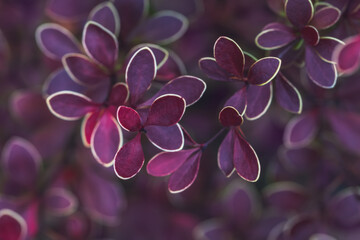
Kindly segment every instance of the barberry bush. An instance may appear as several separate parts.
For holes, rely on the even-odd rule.
[[[353,240],[360,238],[360,0],[223,0],[189,0],[177,1],[155,0],[4,0],[0,5],[0,152],[0,240],[37,239],[169,239],[220,240],[234,239],[257,240],[269,239],[310,240],[330,239]]]

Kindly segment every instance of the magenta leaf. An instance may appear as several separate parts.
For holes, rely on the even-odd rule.
[[[142,126],[140,116],[135,110],[129,107],[124,106],[120,106],[117,111],[117,117],[118,121],[120,124],[125,130],[135,132],[133,131],[138,131],[140,130]]]
[[[309,25],[307,25],[301,29],[301,35],[304,40],[308,45],[315,46],[319,43],[320,38],[318,30],[313,26]]]
[[[96,111],[86,114],[82,122],[81,129],[81,135],[84,146],[89,147],[90,147],[91,142],[91,138],[97,123],[99,119],[99,115],[100,113],[99,111]]]
[[[337,77],[337,72],[334,64],[330,63],[327,62],[320,58],[320,56],[316,53],[314,49],[313,49],[307,46],[305,54],[305,58],[306,70],[309,77],[315,84],[323,88],[332,88],[335,86]]]
[[[105,81],[108,77],[104,72],[99,66],[84,55],[74,53],[76,54],[66,54],[62,59],[63,65],[65,69],[71,78],[77,83],[83,85],[95,85]]]
[[[122,179],[128,179],[134,177],[141,169],[144,163],[144,155],[141,144],[141,133],[138,133],[135,137],[124,145],[116,154],[114,166],[114,170],[117,176]]]
[[[136,104],[147,90],[150,86],[151,82],[156,76],[156,62],[155,57],[151,50],[147,46],[138,50],[133,56],[130,60],[127,66],[126,71],[126,82],[128,86],[130,94],[130,101],[132,104]]]
[[[335,38],[331,37],[321,37],[319,43],[315,46],[315,50],[321,58],[325,61],[330,63],[334,63],[332,57],[333,54],[335,49],[338,45],[343,45],[345,44],[341,41]]]
[[[298,28],[301,28],[308,24],[312,18],[314,13],[313,3],[309,0],[286,0],[285,5],[285,9],[286,15],[288,19],[292,24],[293,25]]]
[[[76,197],[68,190],[62,187],[51,187],[46,193],[44,199],[45,205],[47,212],[48,212],[55,216],[68,216],[75,212],[77,208],[78,204],[78,201]]]
[[[232,96],[228,99],[224,105],[224,107],[229,106],[233,107],[238,111],[240,115],[243,115],[245,112],[247,105],[247,100],[246,91],[247,91],[246,87],[244,87],[239,90]]]
[[[120,32],[120,20],[119,15],[117,11],[112,2],[108,1],[109,2],[103,2],[98,5],[90,12],[89,16],[89,20],[91,20],[100,24],[107,29],[112,32],[116,36],[118,36]]]
[[[346,39],[345,41],[345,45],[338,45],[334,52],[333,58],[336,63],[337,63],[337,67],[341,73],[348,74],[355,72],[359,66],[360,64],[360,36],[354,36],[356,37],[351,37]]]
[[[233,161],[234,155],[234,131],[229,131],[219,147],[218,152],[217,161],[219,169],[224,173],[226,177],[230,177],[232,174],[234,170],[234,165]]]
[[[57,60],[61,60],[64,55],[70,53],[80,53],[80,45],[72,33],[65,28],[60,25],[52,23],[46,23],[39,26],[36,31],[36,40],[39,47],[46,56],[53,59]]]
[[[170,152],[174,151],[178,151],[182,149],[184,144],[184,138],[183,133],[179,124],[175,124],[177,125],[169,126],[146,126],[145,128],[146,134],[150,142],[158,148],[164,151],[168,151]]]
[[[276,27],[270,28],[265,29],[256,36],[255,41],[256,45],[260,48],[267,50],[271,50],[283,47],[287,45],[296,39],[296,35],[293,33],[292,29],[284,25],[280,28]]]
[[[183,150],[176,152],[163,152],[159,153],[156,155],[151,159],[149,161],[147,165],[147,171],[150,175],[155,176],[165,176],[169,175],[178,169],[191,155],[195,153],[198,149],[193,149]]]
[[[199,60],[199,66],[202,71],[210,78],[214,80],[223,81],[228,81],[230,77],[229,73],[228,73],[217,64],[215,58],[205,57]]]
[[[49,76],[44,85],[43,90],[46,95],[50,95],[56,93],[56,92],[65,91],[80,92],[84,91],[84,87],[74,82],[68,74],[65,69],[62,68],[57,71],[55,71]]]
[[[156,14],[151,18],[143,22],[135,31],[136,33],[134,37],[135,39],[139,38],[144,42],[149,42],[161,44],[168,44],[177,40],[184,34],[188,27],[188,20],[181,14],[177,12],[168,10],[162,11]]]
[[[284,136],[284,143],[287,147],[292,148],[297,148],[305,146],[309,144],[314,138],[317,131],[317,114],[312,111],[303,114],[292,119],[287,125],[285,129]]]
[[[151,106],[145,125],[147,126],[151,125],[164,126],[170,126],[175,124],[179,122],[183,115],[185,111],[186,104],[185,100],[181,97],[177,95],[168,94],[159,97],[155,100]]]
[[[242,77],[243,75],[245,60],[244,55],[242,50],[237,43],[233,40],[227,37],[222,36],[217,39],[214,45],[214,57],[216,61],[217,64],[223,69],[235,76]]]
[[[248,74],[248,80],[250,84],[253,84],[261,86],[266,84],[270,82],[278,73],[280,69],[281,65],[281,61],[279,58],[273,57],[266,57],[261,59],[260,59],[253,64],[250,68]]]
[[[82,42],[84,49],[88,56],[98,63],[102,64],[110,70],[112,70],[115,64],[118,57],[118,42],[114,34],[105,28],[101,25],[97,23],[92,21],[88,21],[85,26],[83,31]]]
[[[90,98],[84,95],[75,92],[67,91],[61,91],[56,93],[49,96],[46,100],[48,107],[53,114],[57,117],[66,120],[76,120],[84,116],[86,113],[95,111],[98,107],[98,104],[93,103]]]
[[[232,127],[239,126],[243,123],[243,119],[241,115],[234,107],[228,106],[222,109],[219,114],[219,120],[221,124],[225,127],[229,127],[234,126]]]
[[[192,154],[176,171],[172,173],[169,179],[168,184],[168,188],[171,193],[178,193],[183,191],[190,187],[195,180],[197,176],[200,164],[200,160],[202,155],[202,153],[199,149],[198,151]]]
[[[273,88],[271,83],[262,86],[250,85],[248,86],[247,93],[247,105],[245,113],[246,118],[249,120],[255,120],[259,118],[264,114],[265,114],[269,107],[270,106],[273,94]]]
[[[187,106],[191,105],[198,101],[201,97],[206,89],[206,85],[204,81],[196,77],[185,75],[186,76],[181,76],[172,80],[165,85],[151,98],[145,102],[141,104],[142,106],[151,105],[157,97],[167,94],[175,94],[180,96],[185,99]]]
[[[274,80],[275,90],[275,96],[278,103],[281,107],[290,112],[300,114],[302,111],[303,104],[302,103],[302,99],[300,93],[297,89],[283,74],[279,73],[275,81]]]
[[[324,7],[316,11],[311,22],[312,25],[319,30],[327,29],[328,28],[334,25],[339,19],[341,15],[341,11],[337,8],[330,5],[325,7]]]
[[[37,175],[42,161],[40,154],[36,148],[32,144],[26,140],[18,137],[14,137],[8,141],[4,148],[2,158],[2,168],[5,174],[10,181],[18,186],[22,187],[31,188],[36,184]]]
[[[234,129],[234,136],[233,159],[233,163],[236,170],[240,177],[247,181],[253,182],[257,181],[260,175],[260,165],[259,160],[254,150],[247,141],[243,139],[243,138],[238,131]]]
[[[101,164],[106,167],[110,167],[113,163],[115,159],[115,155],[122,145],[123,140],[122,133],[121,129],[116,120],[108,111],[105,111],[98,121],[96,126],[91,137],[91,150],[95,159]]]
[[[17,213],[10,209],[4,208],[0,210],[0,239],[9,240],[22,240],[26,237],[28,232],[27,225],[23,217]]]
[[[116,83],[112,88],[109,95],[108,103],[111,105],[115,106],[119,106],[124,104],[127,102],[129,95],[129,93],[127,85],[125,83],[119,82],[121,83]]]

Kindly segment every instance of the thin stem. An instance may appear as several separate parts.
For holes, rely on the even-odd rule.
[[[207,148],[207,146],[213,142],[225,129],[226,128],[223,128],[219,131],[211,138],[206,142],[203,144],[202,143],[202,148],[203,150]]]

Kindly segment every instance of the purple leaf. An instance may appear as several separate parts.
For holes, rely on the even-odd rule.
[[[55,116],[64,120],[76,120],[82,117],[87,113],[95,111],[99,106],[99,105],[92,102],[90,98],[86,97],[86,96],[75,92],[67,91],[61,91],[56,93],[49,96],[46,100],[49,109]]]
[[[119,15],[117,11],[112,2],[108,1],[109,2],[104,2],[99,4],[90,12],[89,16],[89,20],[91,20],[98,23],[110,31],[116,36],[118,36],[120,32],[120,20]]]
[[[275,28],[263,29],[263,31],[258,34],[255,39],[255,42],[258,47],[262,49],[269,50],[277,49],[285,46],[296,39],[296,35],[293,33],[292,29],[284,25],[283,27],[279,28]]]
[[[23,240],[27,236],[28,228],[27,230],[27,225],[23,217],[17,213],[10,209],[5,208],[0,210],[0,239],[9,240]]]
[[[253,182],[257,181],[260,175],[260,165],[259,160],[254,150],[247,141],[243,139],[243,138],[238,131],[234,129],[234,136],[233,159],[233,163],[236,170],[240,177],[247,181]]]
[[[48,0],[46,6],[46,13],[52,18],[60,22],[69,22],[79,21],[86,17],[88,13],[91,9],[96,3],[93,1],[84,1],[62,0]]]
[[[276,76],[280,69],[281,65],[281,61],[279,58],[273,57],[266,57],[261,59],[260,59],[253,64],[250,68],[248,74],[248,80],[250,84],[253,84],[261,86],[266,84],[268,83]]]
[[[42,160],[40,154],[36,148],[32,144],[26,140],[18,137],[14,137],[8,141],[4,148],[2,158],[2,165],[3,171],[7,178],[12,182],[21,187],[31,188],[35,186],[38,173],[40,165]]]
[[[205,82],[199,78],[191,76],[185,75],[187,76],[181,76],[172,80],[165,85],[151,98],[145,102],[140,105],[145,106],[151,105],[154,100],[160,96],[167,94],[175,94],[180,96],[185,99],[187,107],[193,104],[199,100],[203,94],[206,88]]]
[[[98,111],[94,111],[96,112],[93,112],[86,114],[82,122],[81,129],[81,135],[84,146],[89,147],[90,147],[91,142],[91,138],[95,128],[98,121],[100,112]]]
[[[314,138],[317,131],[317,113],[313,111],[302,114],[292,119],[287,125],[285,129],[284,136],[284,143],[287,147],[292,148],[296,148],[303,147],[309,144]]]
[[[228,73],[217,64],[215,58],[205,57],[199,60],[199,66],[202,71],[210,78],[214,80],[223,81],[228,81],[230,77],[229,73]]]
[[[337,77],[337,72],[334,64],[329,63],[324,61],[320,57],[315,51],[315,50],[307,46],[305,54],[305,58],[306,70],[309,77],[315,84],[323,88],[332,88],[335,86]]]
[[[96,126],[91,137],[91,150],[95,159],[101,164],[106,167],[110,167],[113,163],[115,159],[115,155],[122,145],[123,140],[122,133],[121,129],[116,120],[108,111],[105,111],[98,121]]]
[[[255,120],[259,118],[263,115],[265,114],[271,103],[273,92],[272,84],[271,83],[263,86],[249,85],[247,91],[247,107],[245,113],[246,118],[249,120]]]
[[[46,23],[39,26],[36,31],[36,40],[39,47],[46,56],[53,59],[57,60],[61,60],[64,55],[70,53],[80,53],[80,45],[72,33],[65,28],[60,25],[52,23]]]
[[[71,192],[64,188],[60,187],[54,187],[52,188],[51,188],[46,192],[44,200],[45,204],[46,210],[53,215],[58,216],[68,216],[75,212],[77,208],[78,204],[78,202],[76,198]]]
[[[125,130],[135,132],[133,131],[138,131],[140,130],[142,126],[140,116],[135,110],[129,107],[124,106],[120,106],[117,111],[117,117],[118,121],[120,124]]]
[[[147,44],[141,44],[137,45],[133,48],[130,50],[130,54],[128,54],[132,57],[135,52],[144,47],[148,47],[152,52],[154,54],[158,69],[162,67],[168,59],[169,58],[169,54],[168,50],[165,49],[158,45],[149,43],[145,43]]]
[[[104,81],[109,77],[104,72],[99,66],[84,55],[80,54],[66,54],[62,59],[63,65],[66,71],[71,78],[77,83],[81,85],[95,85]]]
[[[65,91],[80,92],[84,91],[84,87],[74,82],[68,74],[65,69],[62,68],[52,73],[45,82],[44,86],[43,88],[46,95],[50,95],[61,91]]]
[[[346,39],[345,41],[345,45],[338,45],[334,52],[333,58],[336,63],[337,63],[337,67],[341,73],[348,74],[350,74],[356,71],[360,64],[360,36],[354,36],[356,37],[351,37]]]
[[[327,116],[329,120],[331,126],[334,132],[342,143],[349,149],[359,154],[360,152],[358,144],[360,140],[360,114],[353,112],[348,112],[340,110],[327,110]]]
[[[232,127],[239,126],[243,123],[243,119],[241,115],[234,107],[228,106],[222,109],[219,114],[219,120],[221,124],[225,127]]]
[[[247,105],[247,100],[246,91],[247,91],[246,87],[244,87],[239,90],[232,96],[228,99],[224,105],[224,107],[228,106],[232,106],[233,107],[238,111],[240,115],[243,115],[245,112]]]
[[[159,97],[154,101],[150,108],[150,110],[146,121],[145,126],[153,125],[162,126],[170,126],[175,124],[179,122],[183,115],[185,111],[186,104],[185,100],[181,97],[177,95],[168,94]]]
[[[285,5],[285,9],[286,15],[288,19],[295,27],[300,29],[309,23],[312,18],[314,13],[314,9],[311,1],[309,0],[286,0]]]
[[[92,21],[88,21],[85,26],[83,31],[82,42],[84,49],[88,56],[98,63],[102,64],[110,70],[112,70],[115,64],[118,57],[118,42],[114,34],[105,28],[101,25],[97,23]]]
[[[242,78],[243,76],[244,67],[245,61],[244,55],[242,50],[237,43],[233,40],[227,37],[222,36],[217,39],[214,45],[214,57],[215,59],[217,64],[223,69],[235,76]]]
[[[312,25],[319,30],[322,30],[330,27],[334,25],[339,19],[341,15],[341,11],[337,8],[330,5],[325,7],[324,7],[316,11],[313,18],[311,22]]]
[[[117,176],[122,179],[128,179],[134,177],[141,169],[144,163],[144,155],[141,144],[141,133],[138,133],[135,137],[124,145],[118,152],[115,157],[114,170]]]
[[[284,10],[285,0],[266,0],[268,7],[275,13],[279,15],[284,15]]]
[[[195,180],[197,176],[200,164],[200,160],[202,155],[202,153],[199,149],[198,151],[192,154],[176,171],[172,173],[169,179],[168,184],[168,188],[171,193],[178,193],[183,191],[190,187]]]
[[[179,124],[174,125],[169,127],[167,126],[146,126],[145,128],[146,134],[150,142],[158,148],[164,151],[173,152],[173,151],[177,151],[182,149],[184,144],[184,138],[183,133]]]
[[[315,46],[315,50],[318,54],[324,61],[331,63],[335,63],[332,58],[333,52],[334,54],[335,47],[342,44],[343,45],[345,44],[341,41],[335,38],[331,37],[321,37],[319,43]]]
[[[193,153],[199,150],[196,148],[194,149],[183,150],[176,152],[163,152],[159,153],[156,155],[151,159],[149,161],[147,165],[147,173],[153,176],[165,176],[169,175],[178,169]]]
[[[173,79],[181,75],[185,75],[186,74],[186,70],[185,66],[180,57],[170,50],[168,50],[169,54],[169,56],[165,63],[161,67],[157,72],[156,80],[161,81],[168,81]]]
[[[122,82],[121,82],[114,84],[109,95],[108,103],[111,105],[116,106],[116,107],[124,104],[127,102],[129,95],[129,93],[128,88],[126,84]]]
[[[306,44],[313,46],[316,46],[319,42],[320,38],[318,30],[313,26],[309,25],[308,25],[301,29],[301,35],[304,40]]]
[[[139,26],[136,28],[135,33],[134,39],[140,39],[144,42],[149,42],[161,44],[168,44],[173,42],[180,38],[184,34],[188,27],[188,21],[182,14],[172,11],[167,10],[165,11],[161,11],[157,13],[151,18],[145,21]]]
[[[152,80],[156,77],[156,61],[154,56],[152,52],[147,46],[138,50],[133,56],[130,60],[127,66],[126,71],[126,82],[128,86],[130,94],[130,103],[135,104],[139,101],[145,92],[146,92],[150,85]]]
[[[281,107],[290,112],[300,114],[302,111],[303,104],[302,103],[302,99],[300,94],[296,87],[282,74],[280,72],[274,82],[275,86],[275,96],[278,103]]]
[[[226,177],[230,177],[232,174],[234,170],[234,165],[233,161],[234,155],[234,131],[230,130],[222,142],[218,150],[217,161],[219,169],[224,173]]]

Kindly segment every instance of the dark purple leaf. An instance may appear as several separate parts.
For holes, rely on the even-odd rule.
[[[344,45],[345,44],[341,41],[335,38],[331,37],[321,37],[319,43],[315,46],[315,50],[321,58],[325,61],[330,63],[334,63],[332,57],[333,54],[336,46],[340,45]]]
[[[83,1],[63,0],[48,0],[46,6],[46,13],[52,18],[58,21],[64,21],[66,22],[71,21],[69,22],[79,21],[86,17],[89,12],[94,5],[96,4],[95,2],[90,0],[88,1]]]
[[[181,76],[172,80],[165,85],[151,98],[145,102],[140,105],[145,106],[151,105],[154,100],[160,96],[167,94],[175,94],[180,96],[185,99],[187,106],[192,105],[200,99],[206,89],[206,85],[204,81],[196,77],[185,75],[187,76]]]
[[[92,21],[88,21],[83,30],[82,43],[84,49],[88,56],[98,63],[102,64],[110,70],[112,70],[115,64],[118,57],[118,42],[114,34],[105,28],[101,25],[97,23]]]
[[[254,150],[247,141],[243,139],[243,138],[237,130],[231,130],[234,131],[234,136],[233,159],[233,163],[236,170],[240,177],[247,181],[253,182],[257,181],[260,175],[260,165],[259,160]]]
[[[122,145],[123,140],[122,133],[121,129],[116,120],[108,111],[105,111],[98,121],[98,122],[94,129],[93,133],[91,137],[91,150],[94,157],[98,162],[106,167],[110,167],[113,163],[115,159],[115,155]]]
[[[91,142],[91,138],[94,130],[99,119],[99,116],[100,112],[98,111],[94,111],[96,112],[93,112],[86,114],[82,122],[81,129],[81,135],[84,146],[89,147],[90,147]]]
[[[303,107],[301,95],[297,89],[283,74],[279,73],[277,77],[274,82],[275,88],[275,96],[278,103],[281,107],[290,112],[296,113],[299,114],[302,112],[302,107]]]
[[[261,117],[266,112],[270,105],[272,100],[273,92],[272,84],[271,83],[263,86],[249,85],[246,93],[247,95],[247,107],[245,113],[246,118],[249,120],[255,120]]]
[[[114,170],[117,176],[122,179],[128,179],[134,177],[141,169],[144,163],[144,155],[141,144],[141,133],[138,133],[134,138],[126,143],[118,152],[115,157]]]
[[[174,125],[169,127],[167,126],[146,126],[145,128],[146,134],[150,142],[158,148],[164,151],[177,151],[182,149],[184,144],[184,138],[183,133],[179,124]]]
[[[266,0],[267,4],[271,10],[279,15],[284,15],[284,12],[285,0]]]
[[[128,54],[132,57],[135,52],[144,47],[148,47],[152,52],[154,55],[157,65],[157,67],[158,69],[162,67],[168,59],[169,57],[169,51],[164,48],[158,45],[149,43],[145,43],[147,44],[141,44],[137,45],[133,48],[130,50],[130,54]]]
[[[243,119],[241,115],[234,107],[228,106],[226,107],[224,107],[219,114],[219,120],[221,124],[225,127],[232,127],[239,126],[243,123]]]
[[[325,7],[324,7],[316,11],[311,22],[311,26],[312,25],[319,30],[322,30],[330,27],[334,25],[339,19],[341,15],[341,11],[337,8],[330,5]]]
[[[215,58],[205,57],[199,60],[199,66],[202,71],[210,78],[214,80],[223,81],[228,81],[230,77],[229,73],[228,73],[217,64]]]
[[[360,64],[360,36],[355,36],[357,37],[351,37],[346,39],[345,41],[345,45],[338,45],[334,52],[333,59],[337,64],[337,67],[341,73],[348,74],[350,74],[356,71]]]
[[[45,195],[44,201],[45,203],[46,211],[56,216],[68,216],[75,212],[77,208],[78,204],[78,202],[76,198],[71,192],[64,188],[60,187],[53,187],[48,190]]]
[[[314,138],[318,128],[317,125],[318,121],[317,118],[318,116],[316,112],[310,111],[303,114],[292,119],[287,125],[285,129],[284,136],[284,143],[287,147],[292,148],[297,148],[305,146],[309,144]]]
[[[129,93],[127,85],[125,83],[119,82],[121,83],[116,83],[112,88],[109,96],[108,103],[111,105],[116,106],[116,107],[124,104],[127,102],[129,95]]]
[[[9,240],[14,240],[25,239],[26,236],[28,231],[26,222],[22,216],[10,209],[5,208],[0,210],[0,239]]]
[[[273,57],[266,57],[261,59],[260,59],[253,64],[250,68],[248,74],[248,80],[250,84],[253,84],[261,86],[266,84],[270,82],[278,73],[280,69],[281,65],[281,61],[279,58]]]
[[[100,83],[108,78],[107,74],[95,63],[88,58],[84,55],[80,54],[66,54],[62,59],[63,65],[69,76],[77,83],[83,85],[95,85]]]
[[[267,50],[271,50],[283,47],[287,45],[291,42],[295,40],[297,38],[295,34],[293,33],[292,29],[284,25],[280,28],[274,28],[276,27],[265,29],[256,36],[255,41],[256,45],[260,48]]]
[[[152,80],[156,77],[156,61],[154,56],[152,52],[147,46],[138,50],[133,56],[130,60],[127,66],[126,71],[126,82],[128,86],[130,94],[130,103],[135,104],[139,101],[145,92],[146,92],[150,85]]]
[[[68,74],[65,69],[62,68],[52,73],[45,82],[44,86],[43,88],[46,95],[50,95],[61,91],[65,91],[80,92],[84,91],[84,87],[74,82]]]
[[[128,131],[138,131],[140,130],[142,126],[140,116],[135,110],[129,107],[124,106],[120,106],[117,111],[117,117],[118,121],[123,128]]]
[[[172,152],[163,152],[159,153],[156,155],[151,159],[149,161],[147,165],[147,171],[150,175],[155,176],[166,176],[172,173],[178,169],[193,153],[199,149],[194,148],[196,149],[180,150],[182,151]]]
[[[162,44],[166,44],[174,42],[178,39],[184,34],[188,27],[188,21],[182,14],[172,11],[167,10],[163,11],[157,13],[151,18],[145,21],[139,26],[136,28],[135,33],[134,39],[140,39],[144,42],[148,42]]]
[[[46,23],[39,26],[36,31],[36,40],[39,47],[46,56],[53,59],[57,60],[61,60],[64,55],[70,53],[80,53],[80,45],[72,33],[65,28],[60,25],[52,23]]]
[[[217,39],[214,45],[214,57],[215,59],[217,64],[223,69],[235,76],[242,78],[243,76],[244,67],[245,61],[244,55],[242,50],[237,43],[233,40],[227,37],[222,36]]]
[[[185,100],[181,97],[177,95],[168,94],[159,97],[154,101],[150,108],[150,110],[146,121],[145,126],[153,125],[162,126],[170,126],[175,124],[179,122],[183,115],[185,111],[186,104]]]
[[[309,47],[306,47],[305,58],[306,70],[309,77],[315,84],[323,88],[332,88],[335,86],[337,77],[337,72],[334,64],[326,62],[327,61],[322,60],[315,50]]]
[[[202,153],[199,149],[198,151],[192,154],[176,171],[172,173],[169,179],[168,184],[168,188],[171,193],[178,193],[183,191],[190,187],[195,180],[197,176],[200,164],[200,160],[202,155]]]
[[[91,20],[98,23],[103,26],[110,31],[116,36],[118,36],[120,32],[120,20],[119,15],[117,11],[112,2],[108,1],[109,2],[103,2],[98,5],[90,12],[89,16],[89,20]]]
[[[306,44],[313,46],[316,46],[319,42],[320,38],[318,30],[313,26],[309,25],[308,25],[301,29],[301,35],[304,40]]]
[[[224,105],[224,107],[228,106],[232,106],[233,107],[238,111],[240,115],[243,115],[245,112],[247,105],[247,100],[246,91],[247,91],[246,87],[244,87],[239,90],[232,96],[228,99]]]
[[[75,92],[67,91],[61,91],[51,95],[46,99],[48,107],[53,114],[59,118],[66,120],[76,120],[82,117],[87,113],[95,111],[99,106],[99,105],[92,102],[90,98],[86,97],[86,96]]]
[[[234,170],[233,157],[234,159],[234,131],[229,131],[219,147],[218,152],[217,160],[219,169],[224,173],[226,177],[230,177],[232,174]]]
[[[301,28],[308,24],[312,18],[314,13],[313,3],[309,0],[286,0],[285,5],[285,9],[286,15],[288,19],[295,27],[300,29]]]
[[[185,75],[186,74],[186,70],[185,66],[180,57],[170,50],[168,50],[169,54],[168,58],[161,68],[157,70],[156,80],[161,81],[168,81],[173,79],[181,75]]]

